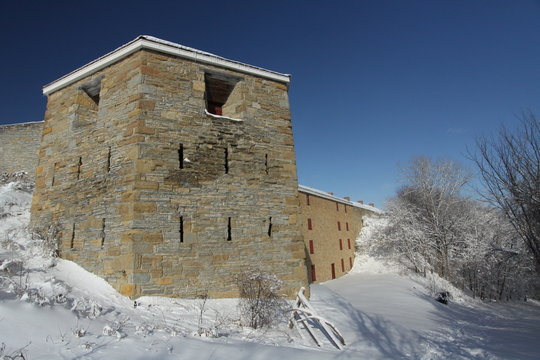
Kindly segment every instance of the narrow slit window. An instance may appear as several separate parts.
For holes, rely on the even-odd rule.
[[[309,252],[310,254],[314,254],[314,244],[313,240],[309,240]]]
[[[339,239],[339,246],[340,250],[343,250],[343,246],[342,239]]]
[[[336,202],[336,211],[339,211],[339,203]]]
[[[225,174],[228,174],[229,172],[229,150],[227,146],[224,151],[224,160]]]
[[[183,144],[179,144],[178,152],[179,168],[179,169],[183,169],[184,167],[184,148]]]
[[[352,258],[350,256],[349,259],[349,263],[351,269],[353,266]]]
[[[347,213],[347,206],[345,203],[344,208],[345,213]]]
[[[349,231],[349,225],[347,221],[346,224],[346,231]]]
[[[310,195],[308,194],[306,194],[306,203],[309,207],[310,203]]]
[[[308,230],[312,230],[312,222],[311,218],[308,218],[307,221]]]
[[[344,259],[341,259],[341,266],[342,272],[345,272]]]
[[[315,265],[311,265],[311,274],[312,282],[315,282],[316,280],[316,272]]]
[[[77,180],[81,179],[80,178],[82,162],[82,158],[80,155],[79,157],[77,171]]]
[[[207,111],[212,114],[222,116],[223,114],[223,108],[237,83],[242,79],[240,78],[226,74],[211,72],[207,72],[205,75],[205,91]]]
[[[341,231],[341,224],[338,220],[337,224],[338,228],[338,231]]]
[[[269,173],[268,160],[268,154],[265,154],[265,172],[268,176]]]
[[[109,145],[108,149],[107,164],[106,170],[108,174],[110,172],[111,164],[111,148]]]
[[[227,234],[227,241],[231,241],[232,239],[232,234],[231,221],[231,217],[228,217]]]
[[[75,232],[75,224],[73,224],[72,229],[71,237],[70,242],[70,249],[74,249]]]
[[[106,219],[104,218],[102,218],[102,222],[101,237],[101,248],[103,248],[105,243],[105,233]]]
[[[268,236],[271,237],[272,235],[272,225],[273,227],[272,221],[272,217],[269,217],[268,233]]]
[[[335,265],[333,262],[331,265],[331,278],[334,279],[336,278]]]
[[[54,186],[56,181],[56,174],[58,170],[59,167],[59,163],[57,162],[55,162],[53,167],[53,171],[51,183],[51,186]]]
[[[347,239],[348,245],[348,249],[351,249],[351,244],[350,239]]]
[[[179,239],[180,243],[183,243],[184,241],[184,223],[183,216],[180,216],[179,223]]]

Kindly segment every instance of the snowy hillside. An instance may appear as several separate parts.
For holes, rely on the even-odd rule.
[[[312,304],[320,315],[332,321],[343,334],[347,342],[344,351],[335,350],[329,343],[319,348],[308,339],[302,340],[298,333],[288,328],[285,322],[272,329],[254,330],[240,325],[236,299],[212,300],[187,300],[151,297],[141,298],[136,303],[118,293],[104,281],[71,262],[50,257],[50,245],[31,236],[27,230],[31,194],[19,182],[0,186],[0,355],[13,360],[21,352],[27,360],[44,359],[277,359],[386,359],[393,358],[428,359],[536,359],[540,353],[540,344],[536,341],[540,328],[540,306],[533,302],[512,305],[486,304],[466,297],[437,278],[428,279],[401,275],[399,269],[370,258],[359,257],[351,274],[329,282],[311,287]],[[444,288],[452,291],[454,298],[447,307],[433,300],[432,294]]]

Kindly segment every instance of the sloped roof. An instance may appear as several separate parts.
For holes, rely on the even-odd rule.
[[[202,63],[216,66],[270,79],[284,83],[290,83],[290,75],[276,72],[251,65],[228,59],[206,52],[171,42],[147,35],[141,35],[107,54],[48,84],[43,87],[43,94],[47,95],[102,69],[119,60],[141,49],[147,49],[173,55],[180,57],[190,59]]]

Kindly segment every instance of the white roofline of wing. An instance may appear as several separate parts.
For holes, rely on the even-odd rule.
[[[364,204],[357,202],[344,199],[330,194],[321,190],[320,190],[302,185],[299,185],[299,191],[305,193],[313,195],[337,202],[355,207],[360,208],[381,214],[383,213],[383,211],[375,207]]]

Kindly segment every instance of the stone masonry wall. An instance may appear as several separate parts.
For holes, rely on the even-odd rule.
[[[133,244],[129,240],[134,214],[133,189],[139,185],[135,181],[135,163],[139,153],[138,142],[145,139],[139,130],[138,109],[143,105],[140,101],[140,79],[141,53],[136,53],[116,64],[49,95],[36,175],[36,186],[33,197],[31,212],[31,225],[38,227],[56,224],[61,227],[59,247],[61,257],[75,261],[90,271],[103,277],[119,290],[128,282],[128,275],[133,273],[134,266]],[[84,83],[104,74],[101,87],[99,106],[79,87]]]
[[[33,122],[29,123],[6,125],[0,126],[0,173],[5,172],[24,171],[33,177],[38,161],[38,150],[40,145],[41,133],[43,126],[43,122]]]
[[[49,95],[32,208],[32,224],[40,227],[54,222],[62,226],[60,256],[76,261],[89,270],[103,277],[123,293],[130,296],[159,295],[190,297],[206,292],[213,297],[238,296],[234,278],[238,273],[254,268],[274,273],[284,282],[284,292],[290,296],[307,284],[304,247],[298,221],[299,208],[295,158],[286,85],[244,74],[233,73],[242,78],[234,89],[234,104],[226,113],[242,122],[205,114],[205,71],[233,72],[149,51],[139,51],[89,77]],[[79,87],[84,83],[103,75],[99,104],[95,104]]]
[[[298,206],[296,168],[287,92],[287,87],[283,84],[151,52],[144,52],[140,79],[144,92],[141,100],[145,105],[140,111],[140,128],[144,130],[145,139],[140,145],[136,163],[138,187],[134,193],[135,205],[139,211],[133,225],[132,242],[137,245],[136,266],[132,280],[136,294],[176,294],[190,297],[206,291],[213,297],[237,296],[234,276],[253,267],[273,273],[285,282],[284,291],[290,296],[307,282],[302,239],[297,220]],[[204,75],[207,70],[243,77],[231,95],[236,106],[225,114],[243,121],[205,115],[205,88]]]

